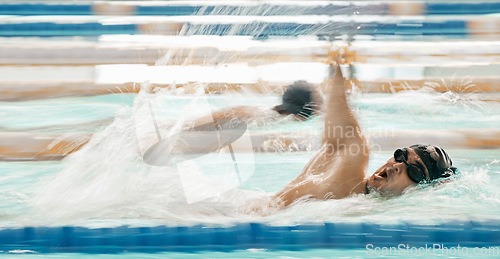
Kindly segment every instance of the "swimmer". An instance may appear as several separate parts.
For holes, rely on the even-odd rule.
[[[210,153],[228,145],[232,151],[231,143],[240,137],[246,132],[248,124],[258,125],[273,122],[290,115],[294,120],[303,121],[310,118],[318,113],[322,103],[322,99],[319,93],[315,90],[314,86],[304,81],[297,81],[288,86],[282,97],[282,104],[275,106],[271,109],[257,106],[239,106],[210,113],[204,116],[191,120],[183,121],[179,133],[168,138],[162,139],[157,129],[156,135],[151,135],[140,139],[140,150],[144,162],[151,165],[161,166],[171,164],[173,155],[190,154],[202,155]],[[164,128],[169,128],[173,125],[163,125]],[[155,120],[155,128],[158,127]]]
[[[275,111],[281,115],[288,115],[293,114],[297,120],[307,120],[318,112],[322,103],[321,98],[318,93],[311,84],[301,80],[302,81],[295,81],[292,85],[288,86],[282,97],[282,104],[276,106],[271,110]]]
[[[452,161],[445,151],[437,146],[429,145],[415,145],[405,148],[397,149],[389,160],[367,179],[365,173],[369,159],[369,146],[356,119],[349,106],[346,96],[346,84],[339,65],[330,65],[330,76],[327,82],[330,93],[325,118],[325,126],[322,147],[303,169],[299,175],[280,191],[271,198],[270,207],[284,208],[301,199],[316,199],[320,200],[333,199],[341,199],[356,194],[367,194],[373,192],[377,192],[383,195],[394,196],[401,195],[408,187],[453,175],[456,168],[452,167]]]
[[[206,117],[200,118],[196,120],[195,126],[211,120],[218,122],[218,120],[235,119],[250,123],[254,122],[258,124],[270,122],[285,116],[292,115],[293,120],[304,121],[309,119],[321,111],[322,99],[320,95],[310,83],[300,80],[288,86],[282,97],[282,104],[275,106],[271,109],[265,109],[255,106],[239,106],[214,112]]]

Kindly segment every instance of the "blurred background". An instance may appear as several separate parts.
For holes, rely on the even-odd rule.
[[[440,92],[462,93],[481,93],[473,97],[489,102],[497,102],[500,49],[500,3],[492,1],[204,1],[59,1],[5,0],[0,5],[0,154],[0,159],[58,159],[87,141],[87,135],[72,136],[56,146],[52,141],[62,136],[58,133],[75,131],[90,133],[110,122],[121,104],[131,105],[135,93],[146,87],[150,93],[162,89],[173,94],[190,94],[201,87],[208,95],[234,92],[280,94],[286,85],[296,80],[306,80],[319,86],[325,77],[326,62],[333,53],[342,53],[352,66],[352,92],[357,93],[393,93],[404,90],[429,89]],[[444,143],[459,147],[497,147],[500,143],[496,124],[482,124],[488,131],[478,135],[472,132],[441,132],[437,138],[448,137]],[[25,132],[45,133],[40,138]],[[391,130],[392,139],[397,137],[392,128],[382,130]],[[97,96],[94,100],[76,97]],[[388,139],[384,138],[377,142],[387,143]],[[467,116],[463,122],[476,116]]]

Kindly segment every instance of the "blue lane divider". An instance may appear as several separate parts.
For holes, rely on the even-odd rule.
[[[226,251],[256,248],[278,250],[297,250],[323,248],[332,248],[355,249],[366,248],[368,244],[374,247],[396,247],[401,244],[413,247],[420,247],[437,245],[449,247],[493,247],[500,246],[500,225],[498,221],[486,222],[471,222],[465,221],[426,225],[408,223],[388,224],[353,223],[337,223],[309,224],[293,226],[272,226],[256,223],[237,224],[231,227],[210,227],[206,226],[174,227],[161,226],[153,227],[131,227],[99,228],[95,229],[80,227],[30,227],[0,230],[0,249],[6,252],[14,250],[28,250],[43,253],[61,252],[114,253],[126,251],[133,252],[185,251]]]
[[[492,2],[476,3],[473,2],[469,3],[426,3],[424,15],[472,15],[491,14],[500,13],[500,2]]]
[[[26,37],[41,36],[96,36],[110,34],[138,34],[139,31],[136,24],[109,25],[105,25],[98,23],[61,24],[59,23],[41,22],[39,23],[4,24],[0,24],[0,36],[9,37],[18,37],[22,36]]]
[[[391,13],[391,7],[399,3],[377,3],[373,4],[367,3],[360,5],[355,4],[347,5],[339,3],[330,3],[327,5],[304,5],[299,7],[296,5],[279,5],[265,4],[246,6],[242,9],[242,6],[232,5],[212,5],[208,2],[205,6],[193,4],[187,4],[183,5],[173,4],[151,6],[138,4],[133,4],[127,3],[125,9],[123,4],[109,2],[107,3],[102,2],[94,4],[48,4],[34,3],[12,4],[0,4],[0,15],[93,15],[97,14],[132,15],[165,15],[169,16],[190,15],[217,15],[219,10],[222,14],[255,15],[263,12],[267,15],[322,15],[351,14],[355,11],[360,14],[371,15],[377,15],[398,14],[396,13]],[[414,2],[422,5],[422,9],[416,13],[422,15],[471,15],[500,13],[500,3],[496,2],[471,2],[465,3],[436,3]]]
[[[86,4],[81,5],[77,4],[0,4],[0,15],[92,15],[92,5]]]
[[[160,26],[155,29],[150,27],[137,24],[107,25],[93,22],[89,23],[70,24],[45,22],[13,24],[5,23],[0,25],[0,36],[8,37],[23,36],[96,36],[108,34],[174,34],[178,32],[170,28],[183,27],[187,35],[193,34],[200,35],[231,35],[265,37],[271,36],[328,35],[354,34],[361,35],[394,35],[415,36],[426,35],[459,36],[466,37],[470,32],[465,21],[455,20],[447,20],[440,22],[401,21],[397,24],[385,23],[351,23],[333,22],[322,24],[276,23],[257,22],[235,26],[230,24],[213,24],[171,23],[164,27]]]

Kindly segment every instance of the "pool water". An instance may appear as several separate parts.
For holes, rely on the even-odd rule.
[[[70,98],[23,102],[15,107],[21,112],[7,114],[2,126],[25,130],[42,125],[48,131],[60,132],[62,125],[77,125],[111,117],[107,123],[101,123],[90,142],[79,151],[60,161],[32,162],[0,162],[1,205],[2,211],[0,226],[7,227],[30,225],[37,226],[53,225],[110,226],[131,225],[148,226],[162,224],[174,226],[201,224],[228,225],[239,222],[262,222],[275,225],[314,222],[385,222],[406,221],[441,222],[449,220],[483,220],[498,219],[500,198],[497,186],[500,182],[500,151],[496,149],[468,149],[446,148],[461,173],[450,182],[430,188],[415,188],[402,197],[388,198],[361,195],[342,200],[316,201],[298,204],[290,208],[265,217],[259,217],[245,212],[245,206],[254,199],[262,199],[279,190],[297,175],[314,153],[315,149],[298,152],[257,152],[239,161],[241,168],[250,168],[248,179],[237,188],[231,188],[191,203],[186,200],[191,194],[185,184],[186,180],[175,167],[161,167],[145,165],[137,151],[138,147],[136,108],[138,98],[145,98],[143,92],[136,95],[122,94],[94,97]],[[352,104],[365,130],[378,129],[389,133],[403,129],[465,129],[480,130],[500,126],[496,118],[499,102],[480,101],[480,95],[442,93],[423,91],[410,91],[393,94],[361,94],[352,96]],[[273,122],[249,127],[250,134],[262,132],[294,135],[309,134],[320,138],[322,123],[321,115],[307,122],[284,121],[275,127]],[[231,106],[236,103],[269,107],[280,101],[277,96],[248,98],[235,96],[208,96],[208,102],[213,110]],[[199,172],[209,178],[225,177],[227,167],[232,165],[232,160],[223,160],[220,152],[201,157],[196,163],[202,168]],[[152,98],[157,114],[170,114],[173,120],[191,100],[183,96],[158,95]],[[367,173],[373,172],[393,155],[391,149],[374,150]],[[189,176],[187,180],[195,182],[194,176]],[[60,114],[61,107],[65,107],[64,115]],[[11,103],[1,103],[6,108]]]
[[[392,94],[368,93],[359,93],[352,96],[351,101],[352,106],[359,114],[360,123],[368,130],[385,129],[403,130],[412,129],[476,129],[495,129],[500,127],[499,115],[496,111],[499,107],[500,95],[494,93],[486,94],[451,93],[453,92],[439,93],[427,90],[409,91]],[[0,122],[0,128],[9,131],[20,131],[34,128],[54,126],[54,129],[44,129],[49,132],[58,132],[57,126],[74,126],[73,130],[80,130],[72,124],[83,124],[101,120],[112,120],[120,111],[134,106],[135,94],[112,94],[92,97],[65,98],[19,102],[0,102],[2,120]],[[210,96],[205,100],[210,103],[212,111],[240,105],[248,105],[262,107],[271,107],[280,103],[280,97],[276,95],[240,94],[236,93],[231,95],[216,95]],[[173,118],[181,118],[179,111],[193,99],[189,96],[174,96],[164,95],[153,99],[159,104],[159,109],[172,114]],[[321,123],[321,117],[317,117],[306,123],[288,123],[284,126],[278,123],[268,123],[273,127],[266,127],[262,125],[254,130],[279,129],[286,129],[291,127],[296,130],[317,128]],[[31,111],[37,110],[36,115]]]

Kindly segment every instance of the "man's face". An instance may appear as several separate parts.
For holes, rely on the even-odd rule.
[[[379,168],[368,180],[367,184],[367,188],[371,191],[376,191],[381,193],[381,194],[393,196],[401,195],[406,188],[410,186],[416,185],[416,183],[410,179],[407,172],[408,168],[404,162],[397,162],[393,157],[386,162],[386,164]],[[408,155],[407,164],[418,164],[423,165],[422,160],[418,156],[412,149],[406,148],[408,151]],[[428,171],[423,173],[428,174]]]

